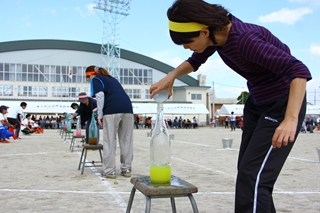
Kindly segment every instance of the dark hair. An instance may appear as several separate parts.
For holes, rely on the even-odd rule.
[[[103,75],[107,76],[111,78],[113,78],[107,70],[101,67],[96,66],[92,65],[86,68],[86,72],[91,72],[93,71],[97,73],[97,75]]]
[[[218,44],[217,43],[214,36],[214,32],[219,31],[225,29],[230,22],[229,13],[225,8],[220,5],[214,4],[210,4],[202,0],[176,0],[171,7],[167,10],[167,16],[170,21],[177,22],[195,22],[209,26],[208,29],[210,33],[210,37],[214,44]],[[173,42],[178,45],[190,43],[192,38],[199,36],[200,31],[194,32],[188,32],[184,33],[178,32],[174,32],[170,30],[170,35]]]
[[[31,114],[27,114],[26,117],[27,118],[31,116]]]
[[[78,107],[80,106],[76,103],[72,103],[70,107],[72,108],[77,107]]]
[[[23,106],[27,106],[27,103],[25,102],[21,102],[20,104],[21,108]]]

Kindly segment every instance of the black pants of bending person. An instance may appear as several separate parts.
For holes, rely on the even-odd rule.
[[[276,212],[272,196],[273,187],[280,172],[295,142],[289,142],[287,146],[283,146],[280,148],[272,148],[272,138],[276,129],[284,119],[285,112],[288,100],[287,95],[286,97],[269,104],[261,106],[256,106],[248,99],[244,109],[244,126],[238,160],[238,171],[236,183],[235,208],[235,213],[272,213]],[[295,141],[305,116],[306,110],[306,98],[305,98],[301,107],[294,141]]]
[[[14,125],[15,129],[15,134],[18,139],[21,127],[20,122],[17,118],[8,118],[10,117],[7,118],[9,123],[13,125]]]

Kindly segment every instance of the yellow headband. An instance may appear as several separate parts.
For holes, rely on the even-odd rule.
[[[195,22],[189,22],[185,23],[179,22],[174,22],[169,20],[169,29],[174,32],[183,32],[181,33],[188,32],[195,32],[199,31],[204,28],[206,28],[209,26]]]

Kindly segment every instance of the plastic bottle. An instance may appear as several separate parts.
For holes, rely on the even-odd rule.
[[[81,121],[80,116],[77,121],[76,128],[76,136],[81,136]]]
[[[71,132],[72,126],[72,121],[70,120],[68,120],[67,125],[67,132]]]
[[[171,143],[169,137],[169,135],[164,118],[163,104],[162,102],[166,100],[168,96],[168,92],[166,98],[161,98],[163,99],[157,101],[157,105],[158,109],[156,122],[154,130],[152,132],[150,147],[150,181],[153,183],[163,184],[170,183],[171,175]]]
[[[92,113],[92,116],[91,121],[89,127],[89,132],[88,141],[90,145],[97,145],[98,143],[98,130],[95,119],[94,113]]]

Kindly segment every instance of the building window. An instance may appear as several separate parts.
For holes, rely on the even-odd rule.
[[[1,85],[0,86],[0,96],[13,96],[13,86]]]
[[[191,100],[202,100],[202,95],[200,94],[191,94]]]
[[[52,97],[74,97],[72,98],[78,97],[79,92],[80,94],[80,89],[79,87],[75,88],[77,87],[52,87]]]
[[[48,97],[48,87],[38,86],[18,86],[18,96],[29,97]]]
[[[150,85],[152,84],[152,80],[153,74],[152,69],[143,69],[125,68],[121,68],[120,71],[120,83],[126,85]]]
[[[151,91],[149,89],[145,89],[145,99],[150,99],[150,95],[149,91]]]
[[[128,95],[130,99],[141,99],[141,89],[125,89],[125,91]]]

